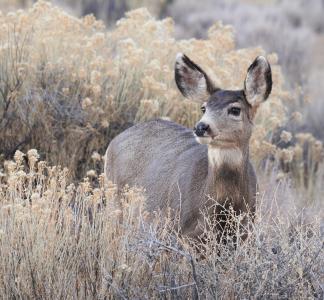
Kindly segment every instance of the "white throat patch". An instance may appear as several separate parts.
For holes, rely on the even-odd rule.
[[[210,164],[214,167],[218,167],[224,164],[226,164],[230,166],[236,167],[241,165],[243,161],[243,155],[241,150],[237,148],[224,148],[208,147],[208,159]]]

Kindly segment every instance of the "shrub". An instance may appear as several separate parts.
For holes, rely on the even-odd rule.
[[[141,190],[126,188],[119,197],[116,193],[116,187],[109,183],[105,186],[101,175],[99,187],[93,187],[87,179],[76,185],[70,183],[66,169],[48,166],[44,161],[38,161],[37,150],[30,150],[26,156],[20,152],[15,153],[15,161],[8,161],[0,182],[0,293],[5,298],[67,298],[90,299],[107,298],[135,299],[169,297],[184,298],[255,298],[259,297],[280,298],[323,298],[320,279],[323,274],[323,243],[320,227],[320,212],[312,213],[311,218],[307,218],[305,209],[301,215],[291,207],[285,211],[283,205],[293,194],[286,180],[271,184],[271,191],[261,198],[254,224],[250,218],[247,222],[248,237],[246,241],[240,241],[240,217],[235,216],[230,224],[238,242],[234,243],[231,236],[223,236],[227,243],[215,239],[210,220],[206,218],[206,243],[191,242],[178,235],[170,218],[163,218],[157,213],[148,224],[148,215],[144,210],[144,198]],[[24,166],[24,156],[28,162],[28,166]]]
[[[173,21],[168,18],[161,21],[155,21],[145,8],[126,13],[126,18],[119,21],[113,31],[107,32],[103,24],[89,15],[80,20],[45,2],[39,1],[29,10],[10,13],[1,18],[0,81],[0,111],[1,115],[0,138],[1,152],[5,158],[11,158],[17,149],[26,150],[30,148],[37,148],[43,158],[54,164],[68,167],[73,177],[82,178],[86,170],[94,167],[91,157],[93,150],[103,154],[110,140],[118,133],[135,123],[158,117],[165,117],[192,128],[200,113],[196,104],[183,100],[176,89],[173,72],[174,59],[177,52],[184,52],[204,67],[217,84],[226,88],[242,88],[246,69],[256,56],[265,53],[261,48],[235,50],[232,27],[216,24],[208,30],[208,40],[175,40],[173,36]],[[273,54],[268,56],[273,68],[274,88],[270,101],[264,104],[257,117],[254,135],[252,141],[252,153],[257,163],[265,157],[267,148],[263,146],[263,141],[270,141],[271,131],[287,119],[283,103],[288,95],[282,88],[282,77],[276,56]]]
[[[102,20],[110,26],[114,26],[116,21],[124,16],[127,11],[141,7],[146,7],[155,15],[160,15],[161,12],[165,10],[169,0],[152,1],[146,0],[84,0],[80,1],[72,0],[55,0],[54,3],[73,10],[78,16],[82,16],[92,14],[97,18]]]

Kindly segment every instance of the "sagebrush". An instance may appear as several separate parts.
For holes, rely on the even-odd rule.
[[[232,235],[224,236],[221,243],[212,230],[213,224],[206,218],[206,243],[191,242],[180,236],[174,228],[175,222],[167,217],[162,218],[157,211],[155,218],[148,223],[148,216],[144,209],[143,191],[136,189],[127,189],[118,197],[116,187],[111,184],[104,185],[102,175],[100,179],[100,187],[93,188],[87,179],[78,185],[70,184],[66,169],[48,166],[44,161],[38,161],[37,151],[32,150],[27,153],[28,167],[23,166],[24,153],[16,152],[15,161],[7,162],[8,173],[1,179],[0,192],[0,261],[0,291],[3,298],[80,299],[99,299],[107,297],[116,299],[176,298],[187,299],[188,297],[214,299],[262,297],[280,299],[295,298],[299,299],[323,297],[323,240],[320,227],[321,222],[320,215],[313,214],[311,220],[302,214],[294,213],[292,206],[288,215],[277,214],[278,204],[274,193],[269,202],[261,197],[254,223],[248,219],[249,235],[246,241],[240,241],[240,225],[242,216],[233,217],[231,228],[237,238],[235,243]],[[281,181],[274,185],[282,198],[290,194],[287,182]]]
[[[12,157],[16,150],[38,149],[42,157],[51,163],[68,167],[73,177],[82,179],[87,169],[96,167],[91,158],[94,151],[103,154],[110,140],[117,134],[134,123],[157,117],[168,118],[191,128],[201,113],[197,105],[181,98],[175,86],[173,71],[176,52],[184,52],[204,67],[218,86],[229,89],[240,88],[248,66],[258,54],[265,54],[261,48],[235,50],[233,31],[230,27],[216,24],[208,30],[208,40],[176,40],[173,36],[173,20],[168,18],[157,22],[144,8],[128,12],[125,19],[119,20],[114,31],[107,31],[103,23],[90,16],[79,19],[72,17],[60,9],[41,1],[28,10],[8,13],[1,18],[2,29],[0,36],[1,49],[0,54],[0,105],[1,118],[0,135],[1,153],[5,159]],[[290,119],[285,110],[284,102],[289,98],[289,94],[282,88],[283,80],[275,53],[267,56],[272,66],[274,83],[274,87],[270,101],[261,108],[256,118],[254,134],[252,138],[252,156],[257,164],[268,155],[276,154],[276,146],[271,144],[271,133]],[[292,118],[298,121],[297,115]]]

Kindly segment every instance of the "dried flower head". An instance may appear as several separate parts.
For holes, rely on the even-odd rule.
[[[95,170],[91,170],[87,171],[87,176],[91,178],[93,178],[97,177],[97,174]]]
[[[4,163],[4,167],[8,172],[9,173],[13,173],[17,168],[17,163],[16,163],[12,161],[5,161]]]
[[[17,150],[14,155],[14,158],[18,165],[20,165],[22,162],[24,158],[25,154],[22,152],[18,150]]]
[[[284,141],[286,143],[290,142],[292,138],[292,134],[290,132],[283,130],[281,133],[280,137],[282,141]]]
[[[27,152],[27,156],[29,160],[33,160],[37,161],[39,158],[40,157],[37,150],[35,149],[31,149]]]
[[[92,86],[92,91],[95,97],[99,97],[101,93],[102,89],[100,85],[97,84]]]
[[[88,98],[83,99],[81,105],[82,109],[86,110],[87,109],[92,106],[92,101],[91,99],[87,97]]]
[[[279,171],[276,177],[276,180],[279,181],[285,178],[286,177],[285,174],[286,173],[280,172]]]
[[[291,119],[296,122],[299,123],[303,122],[302,121],[302,115],[301,113],[296,111],[297,112],[293,112],[291,116]]]
[[[284,163],[288,163],[292,162],[294,155],[294,151],[291,150],[293,149],[281,149],[279,150],[278,151],[279,159],[281,159]]]
[[[295,136],[297,140],[300,144],[303,144],[307,142],[309,143],[313,143],[315,140],[314,136],[310,133],[299,133],[295,134]]]
[[[91,158],[95,161],[101,161],[101,156],[98,152],[94,151],[92,154]]]
[[[108,128],[109,126],[110,125],[108,120],[106,119],[105,119],[101,121],[101,126],[104,128]]]

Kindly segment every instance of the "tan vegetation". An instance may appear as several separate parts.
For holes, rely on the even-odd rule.
[[[1,180],[0,193],[1,200],[0,215],[0,272],[1,276],[0,287],[1,295],[6,298],[79,299],[100,299],[105,297],[118,299],[168,297],[193,298],[240,298],[257,297],[306,299],[321,296],[321,278],[323,267],[323,242],[320,233],[320,218],[313,215],[311,222],[304,224],[304,215],[299,215],[300,223],[293,223],[287,227],[287,219],[274,214],[278,203],[271,201],[272,209],[264,207],[265,201],[261,199],[255,222],[249,221],[250,234],[247,240],[236,244],[228,235],[226,244],[218,242],[211,229],[206,230],[207,244],[193,245],[172,231],[173,221],[157,216],[152,224],[146,223],[146,215],[142,208],[144,199],[140,190],[126,189],[121,197],[122,208],[115,208],[116,188],[112,185],[104,186],[100,177],[100,186],[94,189],[87,179],[76,186],[69,183],[66,169],[50,167],[43,161],[37,161],[37,151],[31,149],[27,154],[29,167],[22,167],[23,153],[17,152],[14,160],[6,164],[7,176]],[[276,188],[281,197],[287,197],[290,192],[282,181]],[[240,235],[239,225],[241,221],[237,216],[230,225],[236,236]],[[217,225],[206,219],[209,229]],[[290,206],[290,213],[295,217],[293,210]]]
[[[255,165],[264,167],[260,179],[259,206],[255,223],[251,225],[251,234],[247,241],[236,246],[229,240],[227,244],[218,244],[210,230],[207,234],[209,242],[197,254],[196,247],[179,236],[172,229],[173,222],[157,217],[155,224],[147,224],[142,206],[145,200],[141,190],[127,189],[122,196],[123,210],[115,209],[116,189],[113,185],[104,186],[102,175],[102,156],[110,140],[118,133],[135,123],[158,117],[168,118],[191,128],[199,118],[200,112],[196,104],[182,99],[174,84],[173,66],[176,52],[184,52],[200,64],[218,85],[227,89],[240,88],[249,65],[258,54],[266,55],[261,48],[235,49],[232,28],[218,23],[211,27],[206,40],[175,40],[172,19],[157,21],[144,8],[128,12],[125,19],[119,20],[114,30],[108,32],[103,23],[90,16],[78,19],[41,0],[29,9],[0,15],[0,152],[1,156],[0,189],[0,294],[7,298],[107,298],[198,297],[244,298],[263,296],[271,298],[296,298],[319,297],[323,294],[323,238],[321,234],[323,181],[322,144],[309,134],[283,132],[277,140],[274,130],[288,122],[298,122],[302,116],[297,112],[288,115],[285,104],[290,100],[289,94],[282,88],[283,80],[275,53],[267,55],[273,69],[274,88],[269,101],[261,107],[256,118],[251,147]],[[279,164],[281,172],[270,171]],[[240,222],[236,219],[232,225],[235,230]]]
[[[0,152],[9,159],[17,149],[27,150],[31,148],[39,149],[41,157],[53,164],[67,166],[73,177],[82,178],[88,169],[98,167],[92,161],[91,156],[94,151],[103,154],[111,138],[136,122],[158,117],[168,118],[191,128],[201,113],[196,104],[182,100],[175,86],[173,78],[173,69],[175,54],[180,51],[187,54],[204,67],[214,81],[220,86],[226,88],[241,88],[247,67],[256,56],[265,53],[260,48],[235,50],[232,27],[216,24],[208,30],[209,40],[182,40],[178,41],[173,38],[173,21],[169,19],[155,21],[145,8],[126,13],[128,18],[118,21],[115,31],[106,32],[104,25],[89,15],[79,20],[41,0],[28,10],[8,13],[1,18],[0,51],[1,97]],[[284,103],[290,97],[282,88],[283,80],[275,53],[267,56],[272,65],[274,81],[274,87],[270,101],[261,108],[256,118],[254,134],[252,141],[252,156],[257,164],[269,155],[276,154],[276,145],[270,145],[273,130],[290,119],[286,114]]]

